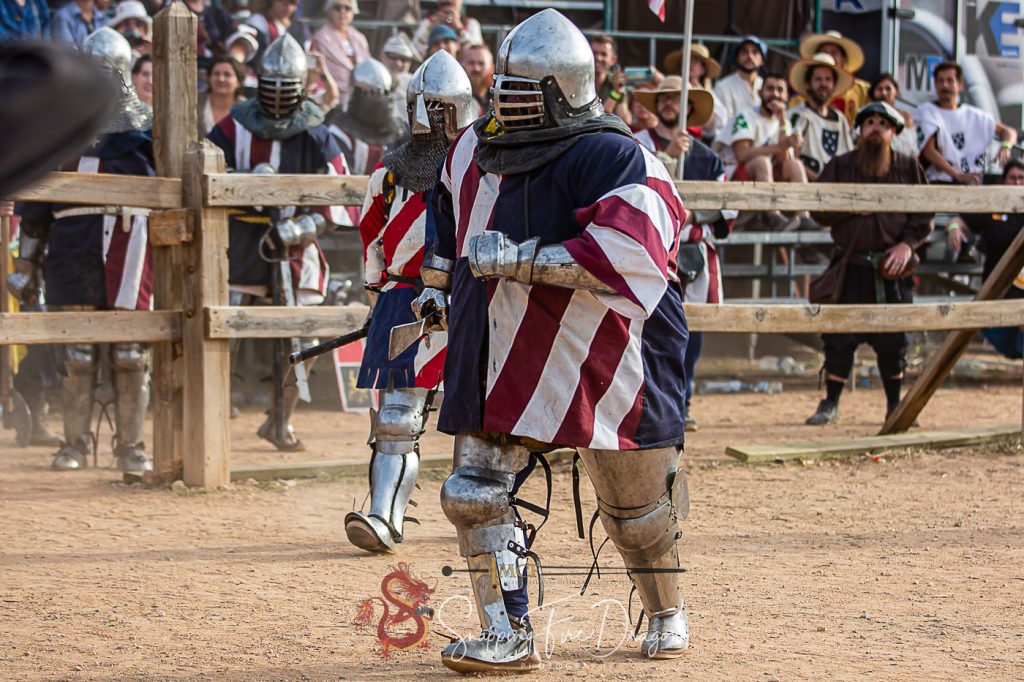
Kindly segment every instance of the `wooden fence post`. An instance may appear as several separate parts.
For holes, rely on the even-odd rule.
[[[934,394],[949,375],[978,330],[950,331],[940,347],[926,362],[921,373],[893,412],[886,421],[879,433],[883,435],[902,432],[908,430]],[[975,300],[980,301],[993,300],[1003,296],[1013,281],[1024,267],[1024,231],[1020,231],[982,286]]]
[[[182,2],[175,1],[156,15],[154,22],[154,147],[157,175],[182,178],[186,151],[197,138],[196,17]],[[166,483],[181,478],[185,448],[182,383],[184,374],[181,343],[154,344],[153,393],[154,437],[153,450],[154,460],[153,483]],[[181,273],[183,261],[182,246],[153,246],[153,255],[155,308],[167,310],[182,310],[184,301],[184,288]]]
[[[209,488],[229,484],[230,424],[230,341],[226,339],[207,339],[205,308],[228,304],[228,220],[226,208],[204,207],[203,176],[208,173],[225,173],[225,161],[222,151],[207,141],[202,141],[190,149],[186,157],[184,196],[186,206],[195,210],[197,218],[194,238],[184,247],[184,298],[182,335],[184,352],[184,423],[185,433],[184,482]]]

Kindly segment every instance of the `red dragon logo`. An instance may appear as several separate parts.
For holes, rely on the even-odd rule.
[[[369,626],[373,620],[376,604],[383,606],[383,613],[377,622],[377,637],[382,645],[382,658],[389,658],[391,649],[405,650],[417,646],[425,649],[428,645],[429,624],[434,611],[426,606],[430,596],[436,590],[415,577],[406,563],[400,563],[382,578],[380,589],[383,597],[370,597],[360,602],[353,624],[359,627]]]

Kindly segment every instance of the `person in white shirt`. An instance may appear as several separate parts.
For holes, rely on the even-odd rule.
[[[853,82],[852,75],[837,68],[834,59],[826,53],[817,53],[812,58],[799,60],[790,68],[789,81],[794,91],[803,98],[803,103],[790,110],[789,119],[791,129],[800,133],[804,141],[797,154],[804,167],[809,180],[814,181],[825,166],[836,156],[853,150],[851,131],[847,119],[830,106],[830,99],[837,93],[845,92]]]
[[[938,102],[922,104],[918,109],[918,135],[922,159],[930,164],[926,169],[926,177],[931,182],[978,185],[987,166],[987,154],[990,143],[996,136],[1001,142],[1001,148],[995,159],[1000,166],[1010,160],[1010,151],[1017,141],[1017,131],[993,119],[991,115],[976,107],[959,102],[964,83],[962,69],[956,62],[946,61],[937,65],[933,72],[933,81],[938,98]]]
[[[917,128],[912,115],[909,111],[897,107],[897,99],[900,93],[898,84],[891,73],[883,73],[870,85],[870,101],[880,101],[889,104],[899,113],[904,120],[904,129],[894,138],[893,145],[894,151],[916,158],[919,152],[917,141]]]
[[[760,95],[760,104],[738,113],[727,128],[725,139],[715,145],[725,167],[727,177],[735,180],[776,181],[799,183],[809,182],[804,166],[796,157],[795,153],[803,144],[802,134],[791,130],[786,115],[788,91],[786,78],[782,74],[770,73],[764,76]],[[795,229],[811,219],[806,212],[801,212],[791,221],[777,211],[765,212],[764,219],[771,230]],[[814,228],[808,222],[808,229]]]
[[[967,185],[979,185],[987,166],[989,145],[994,138],[999,138],[1001,145],[995,160],[1001,166],[1011,159],[1011,150],[1018,138],[1016,130],[993,119],[989,114],[974,106],[960,103],[960,96],[964,85],[962,68],[955,62],[948,61],[938,64],[933,71],[933,81],[938,98],[938,102],[922,104],[918,109],[918,140],[921,147],[921,160],[929,162],[924,174],[930,183],[951,183]],[[964,239],[963,219],[957,215],[947,225],[947,244],[952,252],[959,252]]]
[[[740,112],[757,106],[761,103],[759,93],[762,87],[762,79],[758,72],[764,63],[766,48],[765,43],[755,36],[749,35],[743,37],[736,47],[733,62],[734,72],[718,81],[712,91],[721,106],[726,126]],[[730,132],[726,129],[717,131],[717,137]]]

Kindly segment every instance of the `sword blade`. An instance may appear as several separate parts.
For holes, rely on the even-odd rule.
[[[424,319],[417,322],[396,326],[392,328],[389,338],[389,350],[388,354],[389,360],[394,360],[403,352],[422,338],[425,334],[425,329],[429,319]]]

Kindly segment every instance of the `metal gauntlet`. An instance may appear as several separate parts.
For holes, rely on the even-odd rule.
[[[40,264],[42,260],[45,246],[42,240],[23,234],[19,237],[19,256],[13,260],[14,272],[8,275],[6,283],[9,291],[20,303],[34,303],[40,289]]]
[[[472,274],[479,279],[501,277],[528,284],[541,284],[613,294],[614,290],[599,280],[576,261],[562,244],[540,246],[539,238],[533,238],[521,244],[516,243],[503,233],[488,231],[483,234],[472,237],[469,244],[469,263]]]

